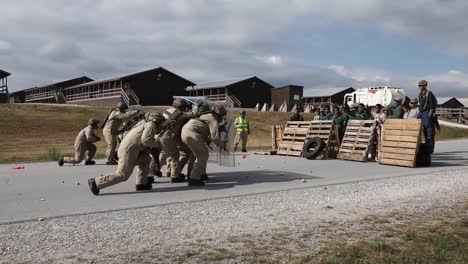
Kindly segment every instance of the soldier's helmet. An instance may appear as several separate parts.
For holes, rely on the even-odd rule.
[[[173,107],[180,109],[182,109],[187,107],[190,105],[182,98],[176,98],[173,102]]]
[[[87,123],[89,125],[93,126],[97,126],[100,122],[99,120],[92,118],[93,119],[89,119]]]
[[[202,102],[198,107],[198,112],[202,113],[211,111],[212,109],[212,108],[208,103],[204,102]]]
[[[146,121],[150,121],[156,123],[156,124],[160,124],[165,121],[165,118],[161,113],[157,112],[152,112],[148,114]]]
[[[127,110],[128,109],[128,105],[122,102],[121,102],[117,104],[116,108],[120,110],[121,111]]]
[[[227,112],[226,109],[223,105],[215,105],[213,108],[213,112],[214,112],[220,116],[225,116]]]

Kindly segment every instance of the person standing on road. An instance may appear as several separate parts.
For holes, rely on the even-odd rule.
[[[128,111],[128,106],[122,102],[118,104],[117,103],[117,107],[111,111],[102,125],[104,137],[108,145],[106,152],[106,165],[117,165],[117,152],[116,152],[118,141],[119,129],[122,123],[136,116],[140,112],[136,111]]]
[[[304,121],[304,117],[301,115],[300,114],[300,110],[302,110],[298,107],[297,106],[294,110],[293,115],[291,115],[289,121]]]
[[[418,85],[420,91],[419,98],[419,109],[418,118],[423,120],[423,132],[425,139],[425,143],[434,145],[434,134],[435,136],[434,122],[433,118],[434,118],[437,105],[437,100],[433,93],[427,90],[427,86],[428,84],[426,80],[421,80]]]
[[[352,118],[352,119],[359,120],[368,120],[369,118],[368,114],[366,110],[366,108],[364,104],[360,103],[358,106],[357,110]]]
[[[410,101],[410,108],[408,112],[406,113],[405,114],[404,118],[407,119],[417,119],[418,117],[419,111],[418,100],[419,99],[415,98]]]
[[[403,99],[401,97],[397,97],[393,100],[396,102],[396,106],[393,110],[393,113],[391,117],[393,119],[403,119],[404,113],[404,111],[402,103]]]
[[[92,160],[96,152],[96,148],[95,143],[101,139],[94,134],[98,128],[99,120],[95,119],[89,119],[87,123],[87,127],[81,130],[76,138],[74,146],[75,150],[75,157],[61,157],[58,162],[58,166],[62,166],[66,163],[70,163],[74,165],[81,163],[84,158],[86,150],[88,153],[87,158],[84,165],[94,165],[96,161]]]
[[[242,111],[240,116],[235,120],[235,124],[237,131],[234,144],[235,142],[234,152],[236,152],[239,143],[242,139],[242,152],[247,152],[246,145],[247,147],[248,136],[250,133],[250,128],[249,121],[246,116],[246,112]]]
[[[123,139],[118,150],[118,154],[120,158],[116,172],[103,175],[88,180],[88,184],[92,193],[97,196],[100,190],[125,181],[129,179],[133,171],[135,166],[138,166],[138,172],[136,178],[136,191],[146,190],[150,190],[152,186],[148,179],[151,159],[149,155],[151,149],[156,148],[160,148],[159,144],[156,139],[156,135],[163,129],[163,123],[165,119],[163,115],[159,113],[152,113],[147,116],[144,125],[132,128],[128,134]]]

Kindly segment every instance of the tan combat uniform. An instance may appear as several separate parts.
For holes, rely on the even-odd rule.
[[[116,151],[118,142],[118,131],[123,122],[137,115],[139,111],[134,111],[122,112],[118,110],[113,110],[109,115],[108,119],[103,130],[103,134],[106,141],[108,145],[106,152],[106,162],[110,162],[117,159]]]
[[[209,156],[209,151],[208,144],[211,142],[215,143],[217,146],[221,146],[221,142],[219,138],[219,127],[217,119],[211,114],[206,114],[197,119],[193,119],[183,126],[181,136],[182,140],[190,149],[196,159],[190,174],[190,179],[200,180],[202,175],[206,174],[206,169]]]
[[[94,136],[95,130],[92,125],[88,125],[87,127],[81,130],[76,138],[74,146],[75,152],[75,157],[64,157],[63,160],[64,163],[72,163],[73,165],[81,163],[84,158],[86,150],[88,151],[87,160],[92,160],[96,152],[96,147],[93,143],[97,142],[97,138]]]
[[[181,137],[181,130],[185,123],[186,113],[182,113],[180,116],[175,119],[176,123],[161,134],[159,138],[162,148],[167,158],[168,168],[170,168],[171,177],[176,178],[181,177],[181,172],[183,168],[187,163],[189,158],[189,150],[187,146],[182,142]],[[165,111],[164,116],[166,120],[170,118],[174,113],[177,109],[173,107]]]
[[[131,175],[135,166],[138,166],[138,172],[136,178],[136,185],[143,185],[148,184],[148,178],[150,161],[151,159],[149,155],[151,148],[156,148],[160,147],[155,138],[157,131],[156,123],[151,122],[147,122],[142,126],[138,126],[134,128],[125,136],[118,149],[119,161],[117,169],[115,173],[111,173],[106,175],[97,177],[95,180],[98,189],[102,189],[127,180]]]

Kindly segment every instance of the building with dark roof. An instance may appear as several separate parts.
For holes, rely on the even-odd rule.
[[[345,87],[341,88],[336,88],[314,89],[304,89],[303,102],[304,105],[311,105],[316,108],[322,106],[328,105],[329,106],[333,104],[339,105],[343,104],[345,94],[354,92],[356,90],[351,87]]]
[[[7,77],[11,75],[10,73],[0,69],[0,103],[6,103],[9,101],[9,97],[8,86]]]
[[[466,106],[456,98],[454,97],[441,97],[437,98],[439,108],[462,108]]]
[[[238,107],[253,108],[258,103],[262,104],[266,103],[270,104],[271,100],[271,90],[273,86],[261,79],[255,76],[246,77],[220,81],[214,81],[198,83],[196,86],[188,87],[187,90],[189,96],[204,97],[215,101],[220,100],[225,100],[229,101]]]
[[[113,105],[119,102],[124,102],[130,105],[140,104],[141,105],[171,105],[174,95],[182,96],[187,95],[186,88],[195,85],[194,83],[161,67],[156,68],[135,73],[127,74],[101,80],[94,81],[69,87],[64,90],[64,95],[67,103],[95,105]]]
[[[278,110],[280,106],[286,103],[286,111],[291,111],[294,105],[298,106],[302,106],[303,92],[303,86],[291,85],[281,87],[273,88],[271,91],[271,104],[274,105],[274,110]]]

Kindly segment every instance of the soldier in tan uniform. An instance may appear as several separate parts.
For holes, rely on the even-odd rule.
[[[151,113],[148,116],[146,121],[143,126],[136,126],[125,136],[118,150],[119,160],[118,166],[116,172],[105,175],[102,175],[94,179],[89,179],[88,183],[92,193],[96,195],[99,195],[99,190],[116,184],[128,180],[132,173],[135,166],[138,166],[138,172],[136,178],[136,190],[150,190],[152,187],[148,180],[150,160],[150,149],[160,147],[155,137],[162,129],[162,125],[165,120],[161,113]]]
[[[204,186],[203,178],[206,178],[206,169],[209,156],[209,144],[212,142],[219,147],[223,146],[219,134],[219,123],[224,115],[226,114],[226,109],[220,105],[215,106],[210,114],[205,112],[211,108],[207,105],[202,105],[200,110],[205,113],[200,116],[199,118],[190,120],[183,126],[181,136],[182,140],[190,149],[196,159],[190,174],[190,178],[188,182],[188,186]]]
[[[116,149],[117,149],[119,129],[123,122],[132,118],[138,114],[138,111],[128,111],[128,106],[123,103],[119,103],[116,108],[110,112],[105,121],[103,125],[103,134],[106,141],[108,145],[106,152],[106,165],[116,165],[117,163],[116,158],[117,160]]]
[[[163,115],[168,120],[174,120],[175,122],[173,126],[169,128],[160,135],[159,138],[162,148],[167,158],[168,170],[170,169],[172,183],[185,181],[185,177],[181,173],[182,169],[188,161],[190,149],[182,142],[180,135],[182,128],[189,119],[190,117],[189,112],[188,114],[189,107],[188,103],[182,98],[176,98],[173,103],[173,107],[165,111]]]
[[[70,163],[74,165],[81,163],[84,158],[86,150],[88,152],[87,158],[84,165],[93,165],[96,163],[92,159],[96,152],[96,147],[94,143],[101,139],[94,134],[98,128],[99,120],[93,119],[88,119],[87,127],[81,130],[76,138],[74,146],[75,150],[75,157],[61,157],[58,162],[58,166],[62,166],[66,163]]]

